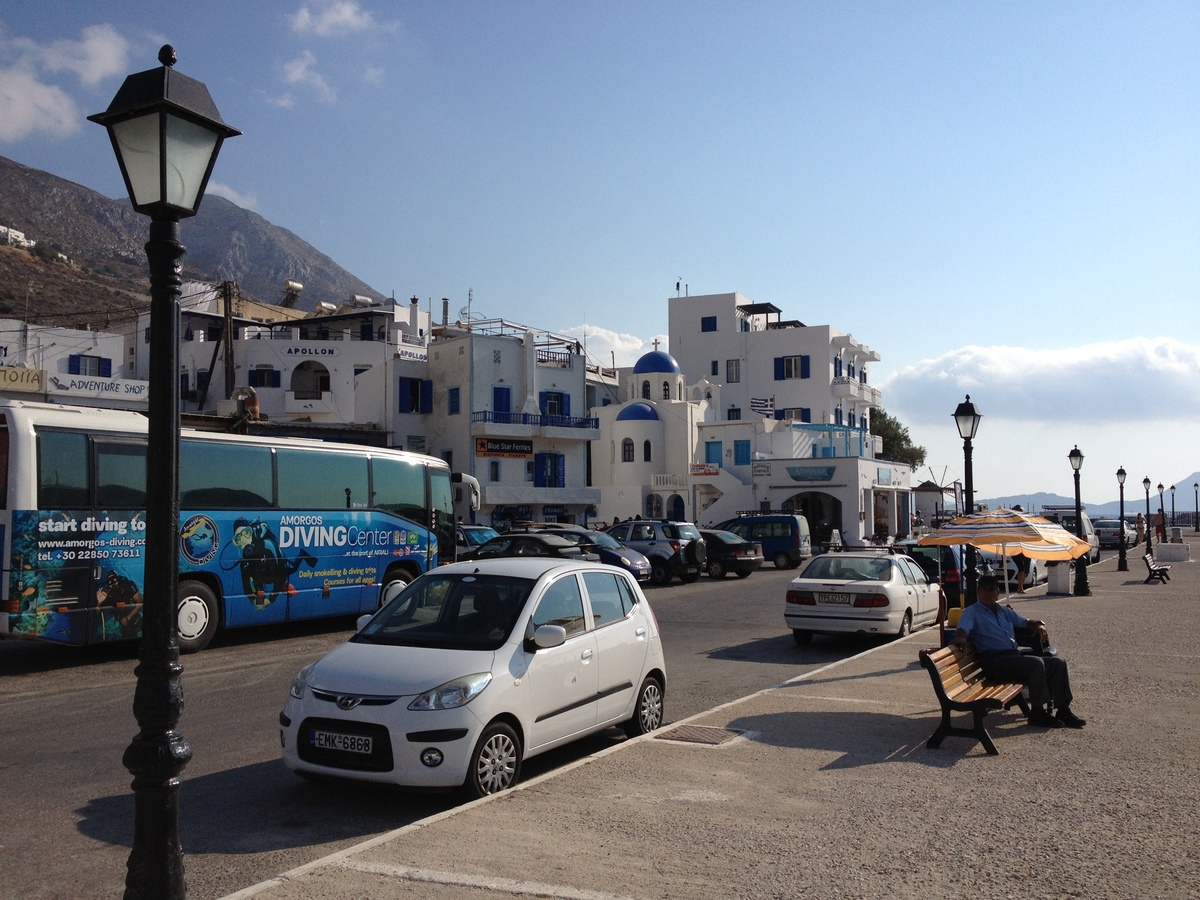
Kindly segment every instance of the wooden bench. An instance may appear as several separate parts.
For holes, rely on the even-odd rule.
[[[1170,565],[1155,562],[1151,553],[1147,553],[1142,557],[1145,563],[1148,571],[1148,575],[1144,583],[1150,583],[1155,580],[1164,583],[1170,579],[1169,573]]]
[[[939,747],[946,736],[974,737],[982,744],[989,755],[998,755],[998,751],[984,726],[984,717],[989,712],[1018,705],[1025,716],[1030,714],[1029,706],[1022,694],[1024,685],[1017,683],[1001,683],[985,678],[976,659],[973,646],[969,642],[962,651],[953,645],[938,649],[926,649],[919,652],[920,662],[929,672],[941,709],[941,723],[926,744],[931,749]],[[970,712],[974,718],[971,728],[952,725],[951,712]]]

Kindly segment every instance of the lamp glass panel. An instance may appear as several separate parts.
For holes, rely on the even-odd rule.
[[[109,127],[118,147],[121,162],[127,178],[133,204],[137,207],[158,202],[160,187],[159,119],[156,112],[114,123]]]
[[[172,115],[166,115],[166,128],[167,202],[174,206],[191,209],[195,207],[219,136],[205,127]]]

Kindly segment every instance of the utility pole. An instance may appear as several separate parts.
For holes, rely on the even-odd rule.
[[[224,304],[224,321],[223,334],[225,347],[224,360],[224,377],[225,399],[231,399],[235,388],[235,363],[233,349],[232,302],[234,282],[226,281],[221,284]]]

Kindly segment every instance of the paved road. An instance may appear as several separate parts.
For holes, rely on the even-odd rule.
[[[189,895],[194,900],[220,896],[373,836],[454,807],[460,800],[450,795],[421,795],[352,786],[308,785],[288,773],[280,763],[276,721],[282,697],[295,671],[347,637],[351,621],[229,633],[201,654],[184,658],[185,713],[179,727],[194,748],[194,758],[184,772],[181,821]],[[5,826],[0,832],[0,856],[6,861],[0,895],[28,898],[116,897],[122,890],[133,820],[129,776],[119,761],[136,728],[132,710],[134,647],[81,650],[7,642],[0,644],[0,796],[4,796]],[[669,675],[667,714],[671,721],[682,719],[859,651],[864,644],[853,640],[818,641],[806,649],[796,647],[782,621],[782,595],[793,572],[766,569],[745,580],[733,578],[647,590],[664,633]],[[619,742],[615,731],[535,760],[525,769],[528,778]]]

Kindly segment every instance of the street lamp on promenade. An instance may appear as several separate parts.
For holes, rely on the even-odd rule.
[[[159,50],[160,67],[128,76],[105,112],[87,117],[107,129],[134,210],[150,217],[149,239],[145,246],[150,276],[150,338],[143,625],[133,709],[140,730],[124,753],[123,763],[133,776],[134,830],[124,897],[181,899],[186,895],[178,817],[179,776],[192,755],[191,747],[176,728],[183,705],[175,607],[178,575],[180,397],[178,359],[180,275],[179,262],[186,250],[179,241],[179,220],[196,214],[223,140],[241,133],[223,122],[204,84],[175,71],[176,52],[168,45]]]
[[[1080,487],[1080,471],[1084,457],[1076,445],[1068,455],[1069,461],[1073,470],[1075,495],[1075,528],[1077,537],[1084,540],[1084,529],[1082,523],[1082,509]],[[1076,561],[1076,576],[1074,588],[1074,596],[1087,596],[1091,595],[1087,574],[1087,568],[1090,552]]]
[[[1144,478],[1142,483],[1145,491],[1146,509],[1146,554],[1152,556],[1152,538],[1153,526],[1150,514],[1150,493],[1151,481],[1148,476]]]
[[[1193,485],[1195,497],[1195,504],[1194,527],[1195,532],[1200,533],[1200,483],[1194,483]]]
[[[972,441],[978,429],[982,415],[970,400],[970,396],[966,394],[966,400],[958,405],[953,415],[960,435],[964,442],[964,481],[966,515],[974,513],[972,455]],[[976,551],[969,543],[966,548],[966,589],[964,607],[975,603],[977,595]]]
[[[1157,490],[1160,496],[1160,505],[1158,513],[1159,520],[1161,521],[1164,531],[1163,535],[1159,537],[1160,544],[1167,542],[1165,512],[1164,485],[1160,482],[1157,486]]]
[[[1122,465],[1117,471],[1116,475],[1119,485],[1119,550],[1117,571],[1128,571],[1127,555],[1125,534],[1124,530],[1125,526],[1124,517],[1125,513],[1124,494],[1124,485],[1127,475]]]
[[[1171,525],[1173,529],[1176,524],[1175,499],[1176,486],[1172,484],[1170,491],[1172,499],[1171,506],[1172,513],[1171,518]]]

